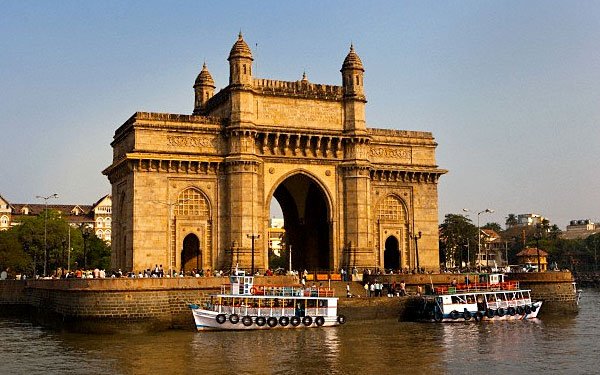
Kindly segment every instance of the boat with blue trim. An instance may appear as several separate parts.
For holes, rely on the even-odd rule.
[[[434,294],[423,296],[423,305],[419,312],[420,320],[439,322],[447,322],[495,320],[523,320],[537,318],[542,305],[542,301],[533,301],[531,297],[531,291],[527,289],[520,289],[518,282],[504,280],[504,274],[480,274],[478,283],[468,283],[433,288]]]
[[[245,275],[242,270],[230,276],[230,284],[221,286],[221,293],[210,295],[210,299],[200,306],[194,304],[190,305],[197,330],[239,330],[322,327],[337,326],[346,322],[345,315],[337,315],[337,305],[338,299],[331,288],[321,287],[306,288],[302,286],[254,285],[254,277]]]

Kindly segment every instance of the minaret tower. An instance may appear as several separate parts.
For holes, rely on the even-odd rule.
[[[345,116],[344,131],[356,134],[362,134],[366,132],[365,115],[365,109],[366,99],[364,93],[363,79],[364,75],[364,68],[361,60],[354,50],[353,44],[351,45],[350,50],[343,63],[341,70],[343,82],[344,96],[344,108]]]
[[[253,57],[250,49],[244,40],[241,31],[238,36],[238,39],[233,46],[230,52],[228,59],[230,66],[230,85],[252,85],[252,67]]]
[[[195,95],[195,99],[193,115],[201,114],[204,110],[208,101],[214,94],[215,86],[214,81],[212,77],[207,68],[206,63],[204,63],[201,71],[196,79],[194,86]]]

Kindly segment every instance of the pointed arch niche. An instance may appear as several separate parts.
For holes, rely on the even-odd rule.
[[[397,268],[393,271],[395,272],[400,268],[406,269],[412,266],[409,248],[410,249],[408,231],[409,225],[407,207],[404,201],[395,194],[389,194],[380,200],[376,209],[377,222],[376,226],[377,236],[379,243],[379,251],[380,267]]]
[[[199,188],[193,187],[189,187],[179,192],[173,215],[174,213],[173,222],[171,228],[173,232],[171,237],[173,242],[171,245],[172,250],[170,256],[173,256],[172,262],[176,265],[176,269],[188,271],[192,268],[211,268],[212,256],[211,252],[212,246],[212,230],[211,209],[209,201],[207,197]]]

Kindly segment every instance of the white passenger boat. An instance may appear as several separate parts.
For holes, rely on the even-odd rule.
[[[210,300],[205,302],[202,307],[193,304],[189,306],[192,311],[197,330],[239,330],[289,328],[326,327],[344,324],[346,320],[345,315],[337,315],[337,306],[338,298],[334,297],[333,289],[327,288],[305,288],[298,286],[253,285],[253,276],[245,276],[243,272],[230,276],[230,284],[221,286],[221,294],[210,295]]]
[[[536,318],[542,305],[542,301],[532,301],[530,291],[526,289],[520,289],[518,282],[504,282],[504,274],[481,274],[479,283],[468,283],[445,287],[438,287],[434,289],[434,294],[425,296],[423,306],[419,314],[421,319],[429,321],[442,322],[468,321],[472,319],[476,321],[489,320],[522,320]]]

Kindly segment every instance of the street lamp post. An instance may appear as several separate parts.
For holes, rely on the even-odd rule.
[[[494,211],[493,209],[485,208],[487,209],[478,212],[477,215],[477,225],[478,247],[477,258],[478,260],[477,262],[478,266],[480,272],[481,270],[481,240],[480,219],[480,215],[483,213],[493,213]],[[464,213],[465,212],[469,212],[469,209],[463,208]],[[486,257],[487,259],[487,254]]]
[[[255,243],[255,239],[259,239],[260,238],[260,234],[247,234],[247,238],[251,238],[252,242],[251,249],[251,275],[254,275],[254,257]]]
[[[534,236],[536,240],[537,261],[538,267],[537,272],[541,272],[541,259],[540,254],[539,241],[541,237],[541,233],[538,231],[537,231]]]
[[[420,231],[417,233],[412,235],[413,240],[414,238],[415,244],[415,257],[417,273],[420,273],[419,255],[418,248],[418,241],[422,236],[422,232]]]
[[[88,239],[90,235],[90,228],[87,226],[86,225],[83,229],[82,235],[84,243],[84,249],[83,253],[84,259],[84,271],[87,270],[87,245]]]
[[[54,194],[47,196],[36,196],[36,198],[45,200],[44,201],[45,208],[44,211],[44,255],[43,276],[46,277],[47,275],[47,208],[48,200],[51,198],[58,198],[58,194],[54,193]]]

